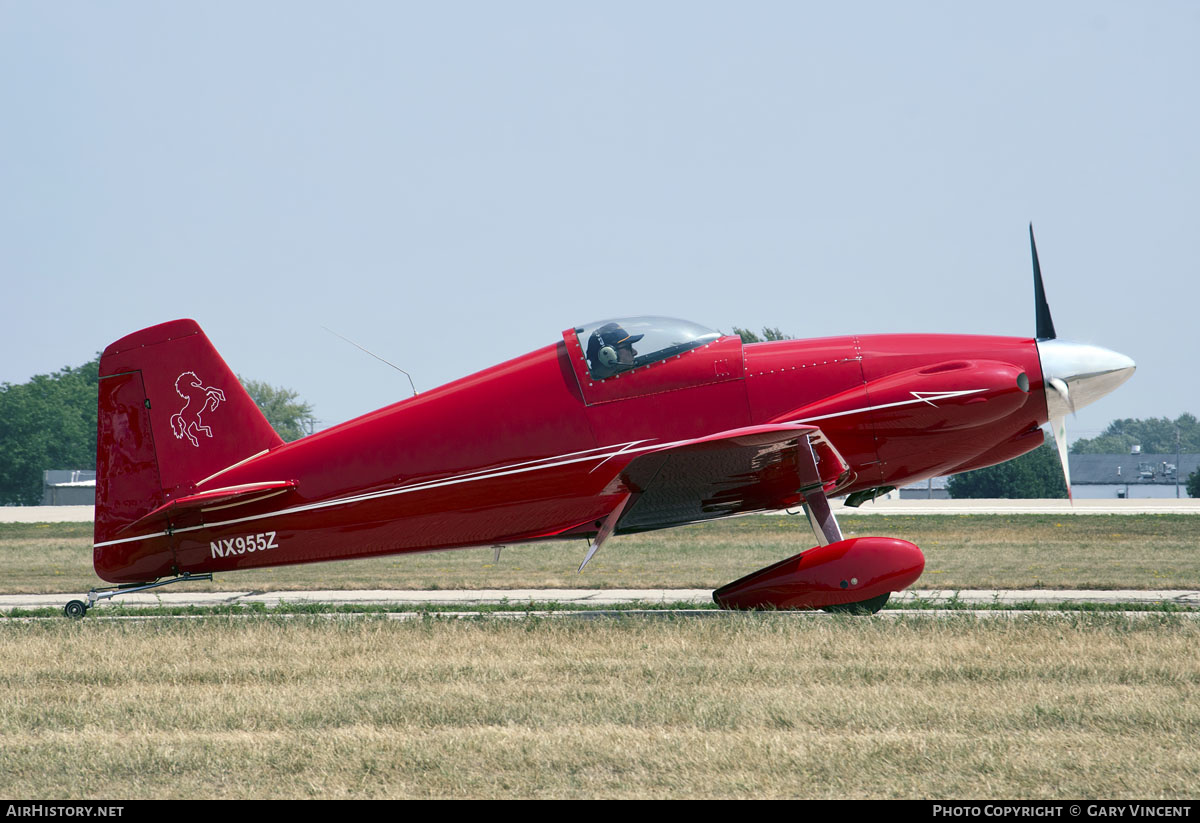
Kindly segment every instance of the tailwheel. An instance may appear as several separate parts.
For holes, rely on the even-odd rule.
[[[123,594],[130,594],[160,587],[180,582],[199,581],[210,581],[214,578],[211,573],[195,575],[186,572],[176,577],[144,583],[132,583],[101,589],[92,589],[86,596],[86,602],[79,600],[72,600],[65,605],[63,612],[66,617],[73,619],[83,618],[89,609],[99,601],[105,599],[110,599]]]
[[[890,592],[886,592],[876,597],[854,603],[838,604],[823,606],[822,610],[832,613],[859,615],[876,614],[888,601],[890,597]]]

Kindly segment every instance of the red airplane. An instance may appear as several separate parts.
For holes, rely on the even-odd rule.
[[[1063,417],[1121,385],[1135,370],[1131,359],[1102,348],[1056,340],[1031,231],[1038,333],[1035,338],[962,335],[859,335],[750,344],[692,323],[656,317],[632,317],[567,328],[557,343],[291,443],[283,443],[194,321],[176,320],[133,333],[106,347],[100,362],[94,565],[98,576],[114,584],[67,604],[66,614],[79,618],[99,599],[233,570],[411,552],[579,538],[591,540],[585,563],[608,537],[803,505],[819,545],[716,590],[714,599],[726,608],[816,608],[874,611],[920,576],[925,558],[911,542],[881,537],[843,538],[827,499],[840,495],[853,507],[893,487],[1007,461],[1043,444],[1041,426],[1050,421],[1066,466]]]

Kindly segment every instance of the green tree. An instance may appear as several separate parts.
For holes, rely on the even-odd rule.
[[[264,382],[238,377],[250,396],[259,407],[268,421],[284,441],[289,442],[299,439],[313,432],[316,424],[311,405],[300,400],[297,392],[281,387],[276,387]]]
[[[774,341],[794,339],[792,336],[782,333],[779,328],[763,327],[761,337],[753,331],[735,326],[733,332],[741,337],[743,343],[754,343],[768,341]]]
[[[1177,449],[1183,453],[1200,453],[1200,420],[1190,413],[1184,413],[1174,420],[1168,418],[1130,419],[1119,419],[1112,422],[1103,433],[1095,438],[1077,440],[1071,446],[1071,452],[1078,454],[1128,454],[1132,445],[1141,445],[1143,453],[1162,454],[1174,454]]]
[[[37,505],[42,499],[42,472],[47,469],[96,469],[96,452],[99,356],[80,367],[67,367],[48,375],[37,375],[24,384],[0,384],[0,504]],[[242,381],[250,395],[263,411],[268,420],[285,441],[295,440],[313,431],[316,422],[310,404],[298,400],[296,392],[257,381]]]
[[[1065,482],[1057,451],[1049,445],[1043,446],[1013,460],[993,466],[956,475],[949,480],[947,486],[950,497],[954,499],[975,498],[1013,498],[1017,499],[1046,498],[1059,499],[1067,497]]]
[[[1186,483],[1186,490],[1189,497],[1200,498],[1200,468],[1188,475]]]
[[[96,453],[96,413],[98,398],[98,357],[80,367],[67,367],[48,375],[37,375],[24,384],[0,384],[0,504],[37,505],[42,498],[42,472],[47,469],[94,469]]]

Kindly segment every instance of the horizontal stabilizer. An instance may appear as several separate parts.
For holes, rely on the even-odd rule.
[[[122,528],[121,532],[133,532],[155,526],[165,526],[182,515],[194,512],[201,513],[212,510],[225,509],[248,504],[287,492],[296,487],[296,480],[251,483],[204,491],[176,499],[162,505],[135,521]]]

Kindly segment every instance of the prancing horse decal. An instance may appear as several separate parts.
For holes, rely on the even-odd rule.
[[[180,411],[173,415],[170,420],[173,433],[177,439],[187,438],[197,448],[200,444],[194,432],[200,432],[211,439],[212,435],[211,428],[203,424],[201,416],[205,412],[217,409],[220,403],[226,400],[223,390],[213,387],[205,387],[200,379],[194,372],[189,371],[181,374],[175,381],[176,392],[186,401]],[[196,398],[200,398],[199,405],[185,419],[185,414]]]

